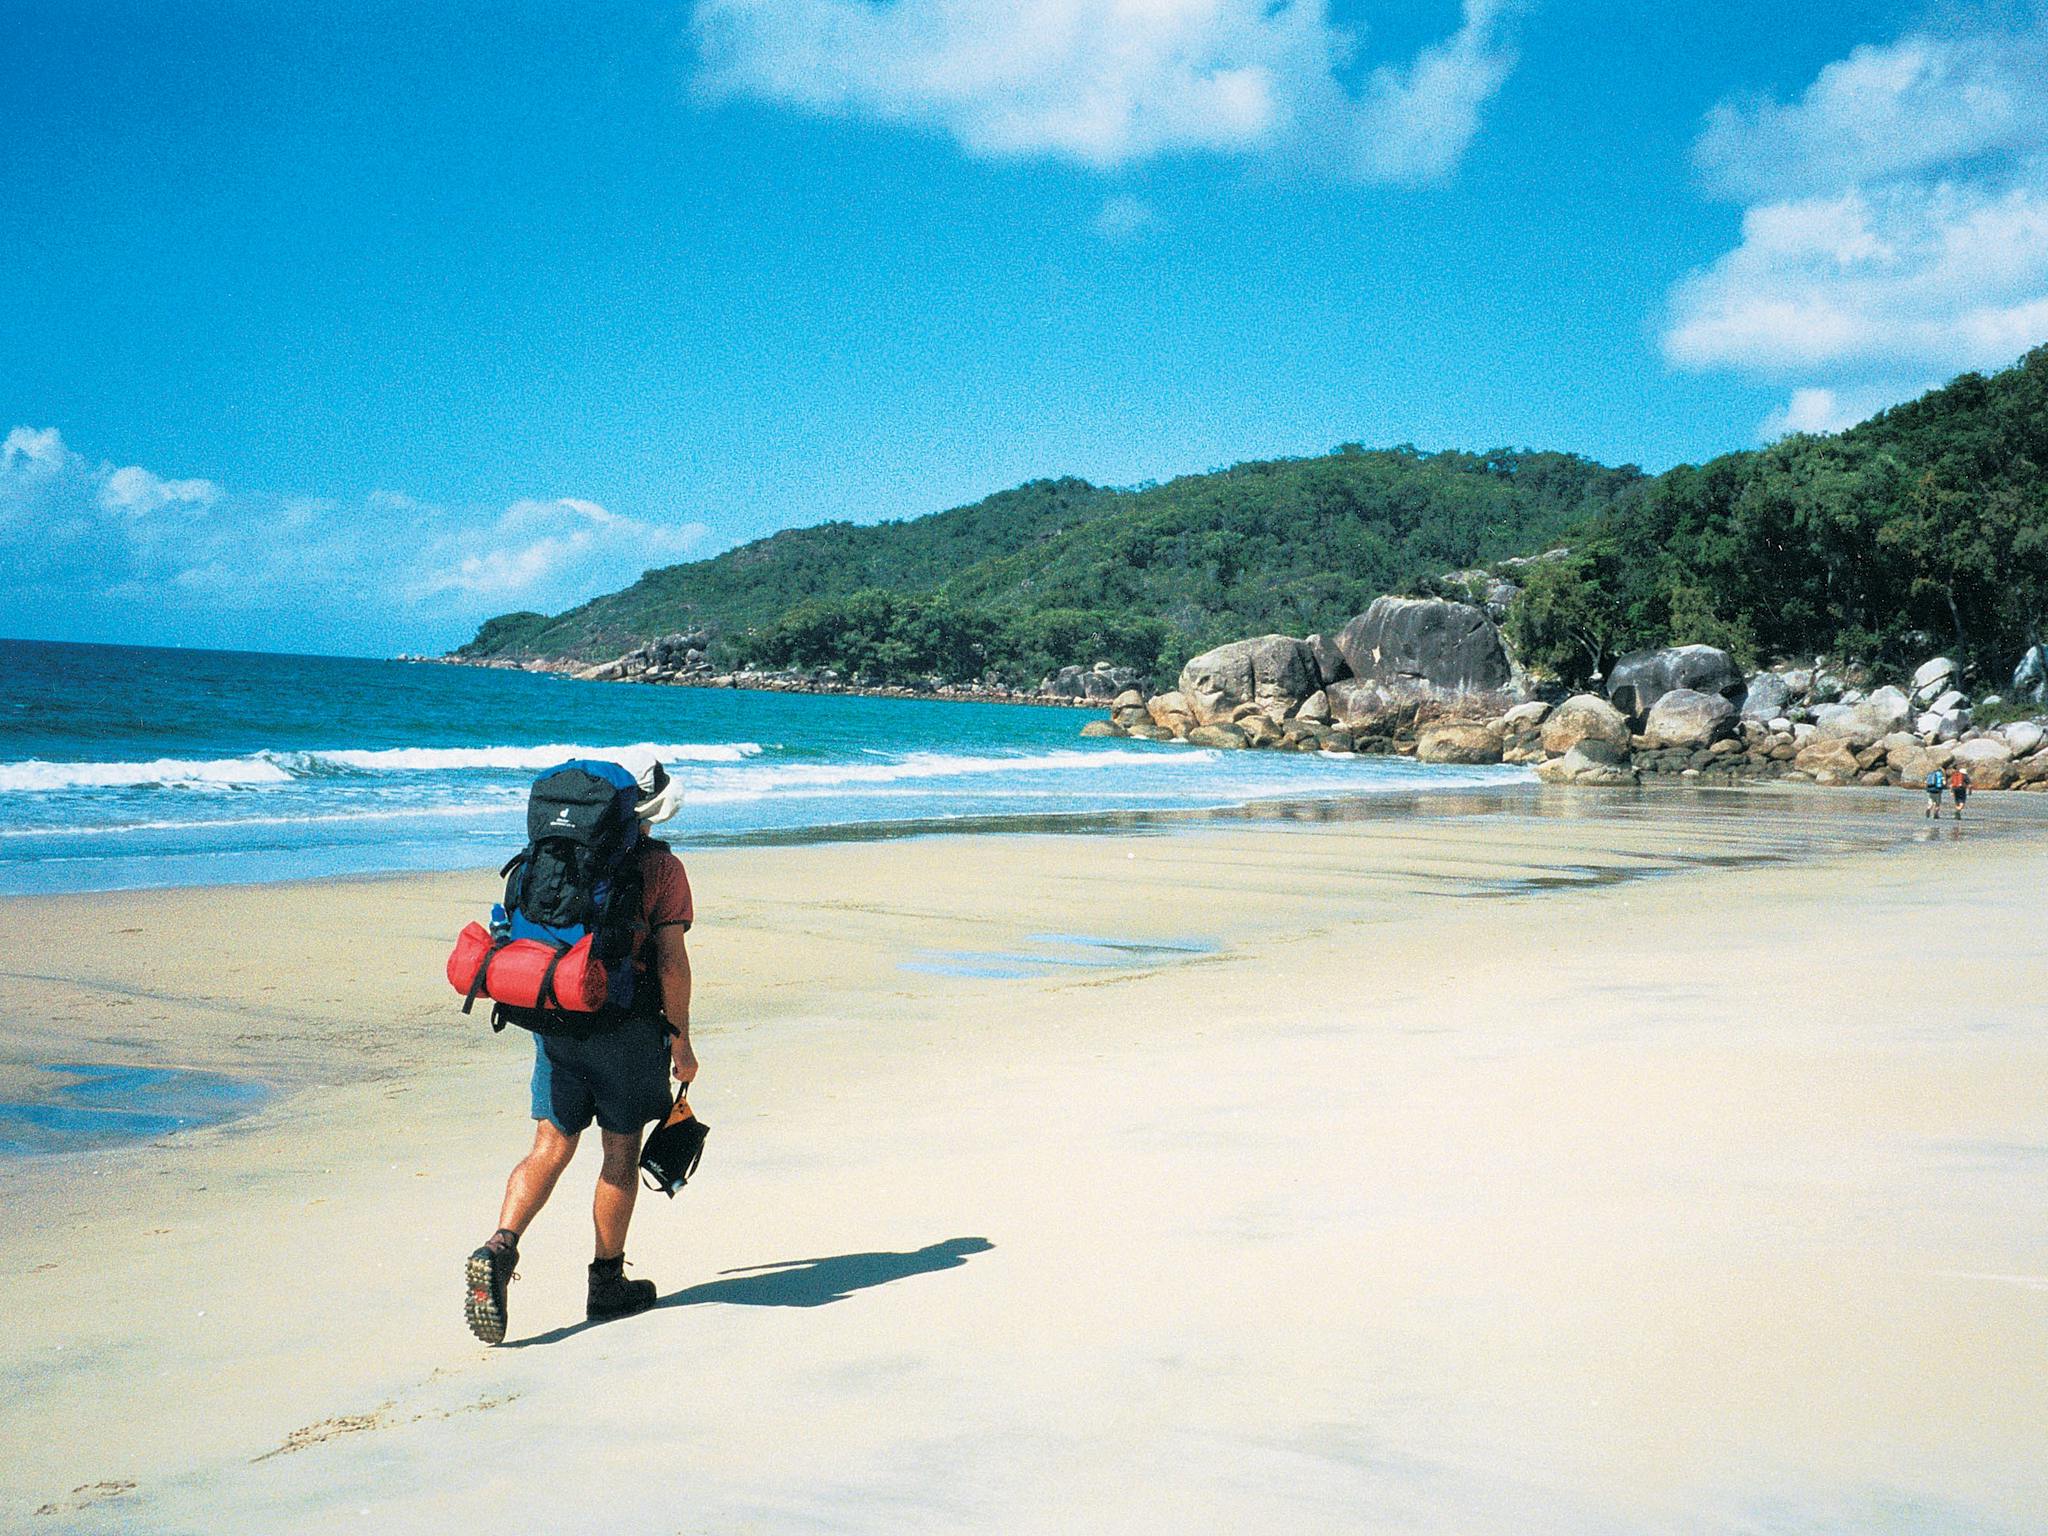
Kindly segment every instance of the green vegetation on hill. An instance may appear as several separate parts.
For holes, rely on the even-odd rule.
[[[1026,687],[1061,665],[1109,659],[1166,682],[1188,656],[1226,639],[1333,629],[1384,593],[1435,590],[1443,573],[1569,544],[1570,557],[1521,567],[1507,634],[1522,661],[1582,683],[1626,650],[1689,641],[1724,645],[1745,661],[1820,653],[1899,668],[1945,649],[1989,676],[2010,668],[2048,612],[2048,347],[1993,377],[1971,374],[1836,437],[1800,436],[1650,478],[1561,453],[1341,449],[1321,458],[1260,462],[1124,491],[1070,479],[1033,482],[965,507],[907,521],[788,530],[708,560],[648,572],[632,586],[552,618],[523,612],[491,620],[458,655],[606,659],[665,632],[707,630],[715,663],[828,668],[872,681],[991,678]]]
[[[1995,376],[1973,374],[1834,437],[1794,436],[1768,448],[1678,468],[1629,489],[1572,540],[1572,559],[1532,569],[1526,591],[1510,613],[1508,636],[1525,662],[1550,667],[1570,681],[1582,680],[1615,654],[1646,646],[1697,641],[1725,646],[1746,663],[1786,655],[1852,657],[1896,671],[1945,650],[1992,679],[2008,673],[2048,612],[2048,347]]]
[[[881,682],[936,674],[957,680],[987,676],[1028,686],[1059,665],[1107,659],[1165,678],[1193,651],[1250,633],[1337,626],[1385,591],[1411,586],[1447,569],[1493,561],[1546,543],[1596,513],[1641,477],[1567,455],[1529,452],[1476,455],[1348,448],[1322,458],[1262,462],[1131,490],[1101,489],[1073,479],[1034,482],[970,506],[909,521],[792,529],[703,561],[648,572],[634,585],[543,622],[522,614],[492,620],[459,655],[608,658],[661,633],[705,629],[720,663],[828,667]]]

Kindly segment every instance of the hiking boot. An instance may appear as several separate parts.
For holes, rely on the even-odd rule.
[[[507,1328],[507,1285],[514,1276],[517,1262],[517,1235],[501,1229],[468,1257],[465,1264],[465,1319],[472,1333],[482,1342],[495,1346],[503,1341]]]
[[[642,1279],[627,1279],[623,1273],[623,1257],[610,1260],[596,1260],[590,1265],[586,1318],[591,1321],[606,1321],[631,1315],[653,1307],[657,1298],[657,1289],[653,1281]]]

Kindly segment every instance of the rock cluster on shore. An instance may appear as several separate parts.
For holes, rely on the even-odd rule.
[[[1139,677],[1135,671],[1106,661],[1062,667],[1029,690],[990,681],[955,682],[933,676],[913,683],[875,684],[859,677],[845,678],[831,669],[771,669],[750,666],[718,671],[708,657],[709,635],[698,632],[666,635],[603,663],[590,664],[555,658],[518,661],[499,658],[461,662],[468,665],[565,674],[578,680],[784,692],[1096,707],[1132,687]]]
[[[1987,729],[1974,726],[1955,662],[1939,656],[1919,668],[1908,686],[1877,686],[1861,667],[1787,663],[1746,677],[1727,652],[1701,644],[1634,653],[1614,663],[1602,694],[1538,697],[1516,668],[1490,615],[1479,605],[1436,599],[1381,598],[1332,638],[1268,635],[1219,646],[1186,662],[1175,689],[1149,698],[1133,688],[1114,697],[1109,718],[1085,725],[1083,735],[1185,742],[1195,746],[1406,755],[1430,763],[1528,764],[1548,783],[1632,785],[1656,776],[1723,784],[1772,780],[1820,785],[1918,785],[1931,770],[1961,764],[1977,789],[2048,789],[2048,720],[2022,720]]]

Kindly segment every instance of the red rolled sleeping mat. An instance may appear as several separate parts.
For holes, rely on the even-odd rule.
[[[462,930],[446,965],[450,985],[467,998],[486,996],[509,1007],[538,1008],[551,965],[553,970],[548,1006],[574,1012],[594,1012],[606,1004],[609,978],[604,963],[592,954],[589,934],[564,950],[538,940],[524,939],[496,944],[487,928],[473,921]]]

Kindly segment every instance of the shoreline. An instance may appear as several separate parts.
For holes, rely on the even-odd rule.
[[[847,842],[881,842],[954,835],[1025,836],[1064,832],[1172,830],[1181,825],[1197,826],[1208,819],[1257,818],[1263,806],[1284,817],[1287,807],[1340,807],[1356,803],[1367,808],[1389,798],[1423,800],[1474,793],[1526,792],[1537,786],[1533,778],[1503,773],[1497,785],[1462,780],[1441,785],[1383,782],[1369,786],[1332,787],[1323,795],[1294,791],[1193,806],[1157,807],[1134,804],[1120,808],[1056,811],[973,812],[954,815],[916,815],[703,833],[689,844],[705,848],[788,847]],[[146,879],[84,887],[70,893],[288,885],[303,880],[350,879],[450,872],[475,867],[465,863],[369,865],[306,876]],[[214,858],[226,866],[245,860],[247,855],[233,849],[214,854],[177,855],[180,861]],[[66,894],[63,890],[0,891],[0,900]],[[508,833],[507,849],[517,845],[517,832]],[[1329,819],[1341,819],[1343,812],[1332,811]],[[681,831],[671,823],[672,838]]]
[[[669,840],[683,853],[880,845],[955,838],[1024,839],[1046,837],[1174,837],[1243,825],[1268,827],[1401,821],[1430,815],[1508,812],[1540,806],[1605,805],[1611,813],[1632,817],[1657,803],[1722,806],[1731,815],[1751,804],[1772,815],[1786,805],[1825,805],[1863,819],[1898,819],[1902,832],[1954,824],[1948,819],[1923,823],[1920,796],[1897,789],[1866,795],[1836,796],[1820,786],[1785,781],[1652,779],[1628,787],[1546,785],[1533,775],[1487,783],[1461,782],[1434,787],[1395,783],[1318,795],[1277,794],[1212,805],[918,816],[706,833],[686,841],[673,831]],[[458,863],[366,867],[270,878],[177,879],[71,889],[0,891],[0,903],[181,891],[284,890],[333,884],[436,878],[495,869],[490,864]],[[2024,797],[2003,795],[1973,800],[1970,826],[2011,821],[1993,811],[1999,804],[2014,804],[2025,821]]]
[[[1471,809],[1509,810],[1543,796],[1547,787],[1524,767],[1522,775],[1487,784],[1464,781],[1442,785],[1392,783],[1320,794],[1279,793],[1212,805],[976,813],[863,820],[706,833],[683,842],[675,833],[668,839],[684,849],[737,850],[893,843],[952,837],[1025,838],[1047,836],[1177,836],[1233,824],[1288,825],[1399,820],[1442,810],[1465,814]],[[459,862],[365,867],[274,878],[168,879],[70,889],[0,891],[0,903],[61,897],[187,890],[276,889],[335,882],[401,879],[471,872],[488,866]],[[1626,788],[1586,786],[1561,793],[1607,797],[1604,803],[1616,808],[1700,796],[1760,797],[1766,805],[1821,793],[1818,786],[1772,781],[1651,780]],[[1853,796],[1858,814],[1884,816],[1908,804],[1908,797],[1896,790],[1889,795]],[[1979,799],[1971,816],[1980,821],[1993,801]],[[1378,755],[1369,761],[1399,760]]]

